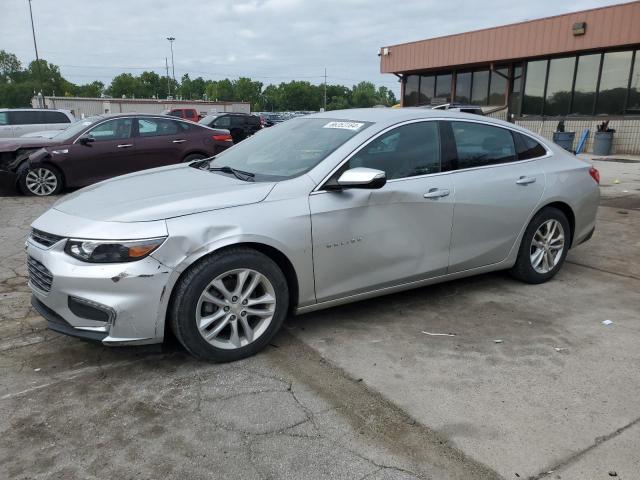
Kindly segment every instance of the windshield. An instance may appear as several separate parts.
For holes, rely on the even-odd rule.
[[[254,174],[257,180],[282,180],[292,178],[308,172],[335,150],[351,138],[368,127],[372,123],[319,118],[297,118],[261,131],[217,156],[211,167],[229,166],[234,169]]]
[[[94,116],[92,117],[88,117],[71,124],[69,127],[53,137],[52,138],[56,140],[67,141],[72,139],[76,135],[81,132],[89,126],[102,118],[98,116]]]

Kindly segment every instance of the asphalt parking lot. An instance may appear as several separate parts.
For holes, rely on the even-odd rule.
[[[23,245],[31,221],[55,199],[1,196],[0,206],[0,478],[145,478],[280,478],[409,479],[558,478],[562,479],[637,478],[640,469],[640,288],[640,163],[595,162],[602,174],[602,199],[595,238],[571,251],[564,269],[552,282],[538,286],[522,285],[501,272],[424,288],[289,319],[284,330],[264,353],[234,364],[214,365],[196,362],[173,344],[158,352],[135,349],[110,349],[48,332],[42,319],[30,309]]]

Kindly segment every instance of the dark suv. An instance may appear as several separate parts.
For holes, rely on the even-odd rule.
[[[220,128],[229,130],[233,138],[233,142],[237,143],[259,131],[262,127],[260,118],[254,115],[239,113],[218,113],[208,115],[199,121],[200,124],[213,128]]]

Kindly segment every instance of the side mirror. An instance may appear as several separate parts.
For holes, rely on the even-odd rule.
[[[347,170],[341,174],[337,181],[338,186],[344,188],[377,189],[383,187],[386,183],[386,176],[385,172],[380,170],[362,167],[358,167]]]
[[[79,143],[83,145],[87,145],[87,144],[95,142],[95,138],[89,135],[84,135],[79,138]]]

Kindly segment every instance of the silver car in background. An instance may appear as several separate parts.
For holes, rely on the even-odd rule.
[[[302,313],[411,288],[505,268],[515,277],[530,284],[548,281],[559,271],[570,248],[590,238],[594,230],[599,196],[597,171],[567,152],[522,128],[486,117],[426,109],[363,109],[327,112],[294,119],[262,131],[214,158],[139,172],[99,183],[62,198],[35,222],[27,246],[29,275],[34,305],[53,330],[113,345],[159,343],[170,329],[189,352],[199,358],[227,362],[250,355],[266,346],[289,313]]]

